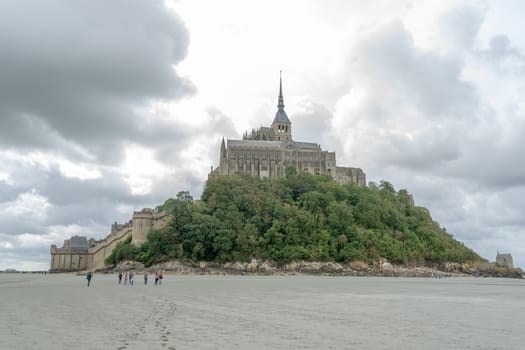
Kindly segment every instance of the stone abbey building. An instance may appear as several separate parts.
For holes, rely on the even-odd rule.
[[[350,182],[360,185],[366,185],[366,177],[363,169],[337,166],[335,153],[322,150],[320,145],[315,143],[295,141],[292,137],[292,124],[286,113],[282,91],[282,79],[280,79],[279,94],[276,114],[270,127],[262,127],[249,133],[245,133],[242,140],[223,139],[221,145],[219,166],[211,171],[210,176],[217,175],[228,175],[240,172],[248,173],[252,176],[273,178],[285,175],[285,169],[290,166],[296,168],[300,172],[308,172],[314,174],[327,174],[342,184]]]

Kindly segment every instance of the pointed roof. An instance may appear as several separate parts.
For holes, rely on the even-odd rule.
[[[277,111],[273,122],[284,123],[291,124],[291,123],[285,111],[284,110],[285,104],[284,106],[284,101],[282,91],[282,75],[281,77],[282,70],[280,73],[280,84],[278,102],[278,106],[277,104],[278,109]]]

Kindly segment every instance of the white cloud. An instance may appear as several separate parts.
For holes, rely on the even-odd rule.
[[[167,166],[157,161],[154,156],[154,152],[147,148],[136,145],[128,145],[125,150],[125,158],[121,168],[125,178],[131,189],[131,194],[138,195],[150,193],[153,182],[157,179],[165,176],[168,171]]]
[[[45,219],[46,215],[47,209],[50,205],[45,197],[44,197],[33,191],[20,194],[16,200],[12,202],[2,203],[1,206],[2,210],[9,215],[13,215],[18,216],[21,220],[25,217],[29,217],[41,220]]]
[[[93,179],[101,178],[102,174],[95,166],[91,165],[76,164],[72,162],[67,160],[59,161],[59,166],[61,171],[65,176],[74,178],[78,178],[82,180]]]
[[[13,185],[13,183],[11,179],[10,174],[7,172],[0,171],[0,181],[2,181],[11,186]]]
[[[17,246],[23,248],[30,248],[39,247],[47,245],[51,245],[51,243],[54,242],[47,237],[42,235],[36,234],[25,233],[18,236],[17,237]]]
[[[13,245],[11,242],[3,241],[1,242],[0,243],[0,247],[6,249],[13,249],[14,246]]]

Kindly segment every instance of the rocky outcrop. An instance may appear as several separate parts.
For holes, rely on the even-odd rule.
[[[144,264],[134,261],[122,261],[113,269],[121,271],[138,270],[143,270],[144,268]]]
[[[135,262],[122,262],[112,270],[123,271],[131,270],[140,271],[168,271],[179,274],[235,275],[254,274],[281,275],[295,275],[299,274],[320,275],[367,276],[412,277],[451,277],[470,276],[522,278],[523,273],[522,269],[503,267],[495,264],[487,263],[475,265],[452,263],[446,263],[437,267],[405,266],[395,265],[383,259],[373,264],[356,261],[349,263],[296,261],[285,264],[279,264],[273,261],[253,259],[249,262],[229,262],[225,263],[207,262],[202,261],[195,264],[189,264],[176,260],[162,263],[146,268],[142,264]]]
[[[442,265],[441,270],[447,273],[457,273],[475,276],[484,277],[494,277],[517,278],[523,278],[523,270],[519,268],[515,268],[504,266],[494,263],[489,263],[485,262],[485,263],[470,264],[466,263],[461,264],[457,263],[446,263]]]

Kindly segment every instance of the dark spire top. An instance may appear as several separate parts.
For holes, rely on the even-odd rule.
[[[284,101],[282,91],[282,71],[280,71],[280,86],[279,91],[278,104],[278,108],[280,109],[284,109]]]
[[[284,106],[284,101],[282,91],[282,71],[280,71],[280,85],[279,89],[278,106],[277,104],[278,110],[274,118],[274,122],[288,123],[291,124],[291,123],[287,116],[285,111],[284,110],[285,104]]]

